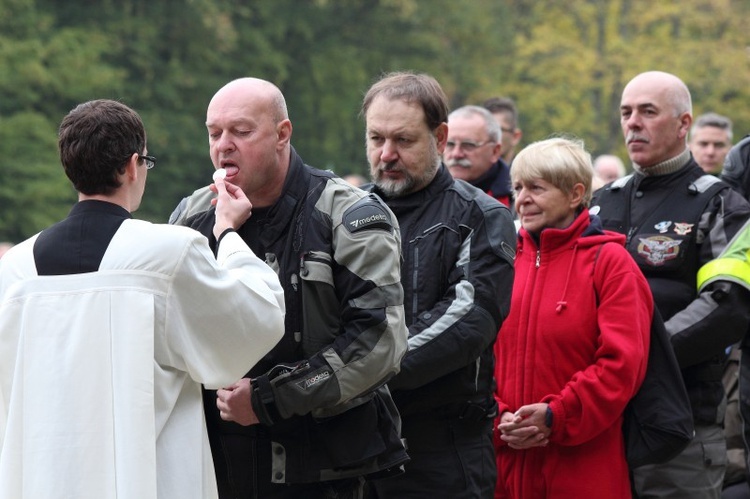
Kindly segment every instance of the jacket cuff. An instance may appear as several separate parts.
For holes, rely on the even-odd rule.
[[[563,428],[562,426],[566,418],[565,410],[561,398],[558,396],[547,396],[540,401],[548,404],[548,409],[545,415],[552,414],[553,418],[552,424],[555,425],[555,431],[552,432],[550,436],[550,441],[558,442],[563,436]],[[553,428],[548,425],[551,430]]]
[[[548,405],[546,410],[545,419],[545,424],[550,430],[552,429],[554,417],[552,409],[550,405]]]
[[[235,232],[235,230],[231,227],[226,229],[222,232],[217,240],[217,248],[223,239],[225,235],[229,234],[227,233]]]
[[[271,426],[277,421],[281,419],[275,407],[275,399],[270,381],[267,375],[263,375],[252,380],[251,404],[254,412],[260,423],[267,426]]]

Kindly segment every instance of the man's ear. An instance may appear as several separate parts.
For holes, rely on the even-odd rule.
[[[128,161],[125,166],[125,170],[124,175],[127,179],[131,181],[135,181],[138,177],[138,168],[140,160],[138,153],[133,153]]]
[[[523,135],[523,131],[517,128],[512,132],[513,137],[512,142],[513,147],[517,146],[521,140]]]
[[[438,152],[442,155],[444,151],[447,142],[448,134],[448,123],[443,122],[436,128],[434,133],[436,138]]]
[[[688,136],[691,125],[693,120],[691,114],[685,111],[679,118],[680,122],[679,133],[680,138],[684,138]]]
[[[292,129],[293,129],[291,121],[289,119],[285,119],[276,124],[277,142],[277,146],[281,147],[285,146],[290,142],[292,134]]]
[[[496,163],[501,156],[502,152],[502,144],[499,140],[493,147],[492,150],[492,159],[493,163]]]

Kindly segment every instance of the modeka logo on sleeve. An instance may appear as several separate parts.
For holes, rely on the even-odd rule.
[[[379,222],[388,221],[387,217],[383,214],[374,214],[364,218],[356,219],[348,223],[355,229],[373,222]]]
[[[325,380],[329,378],[331,375],[329,371],[324,371],[314,375],[309,378],[301,380],[296,384],[303,389],[308,389]]]
[[[387,209],[369,198],[363,198],[353,206],[346,210],[341,221],[342,225],[349,233],[366,232],[375,229],[385,230],[392,234],[393,228],[391,221],[391,217]]]

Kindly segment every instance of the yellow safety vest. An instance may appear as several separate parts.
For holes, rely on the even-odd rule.
[[[722,280],[734,282],[750,290],[750,221],[748,221],[736,235],[721,254],[716,259],[712,260],[701,267],[697,275],[697,287],[699,293],[709,284],[718,280]]]

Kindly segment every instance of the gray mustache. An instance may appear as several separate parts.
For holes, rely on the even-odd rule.
[[[389,163],[381,163],[378,168],[381,171],[389,172],[392,171],[401,171],[398,167],[396,162],[391,162]]]
[[[640,135],[636,133],[630,132],[626,137],[626,143],[629,143],[635,140],[642,141],[648,143],[650,143],[649,142],[648,138]]]
[[[450,169],[450,167],[454,167],[471,168],[471,162],[467,159],[451,159],[446,162],[446,164]]]

